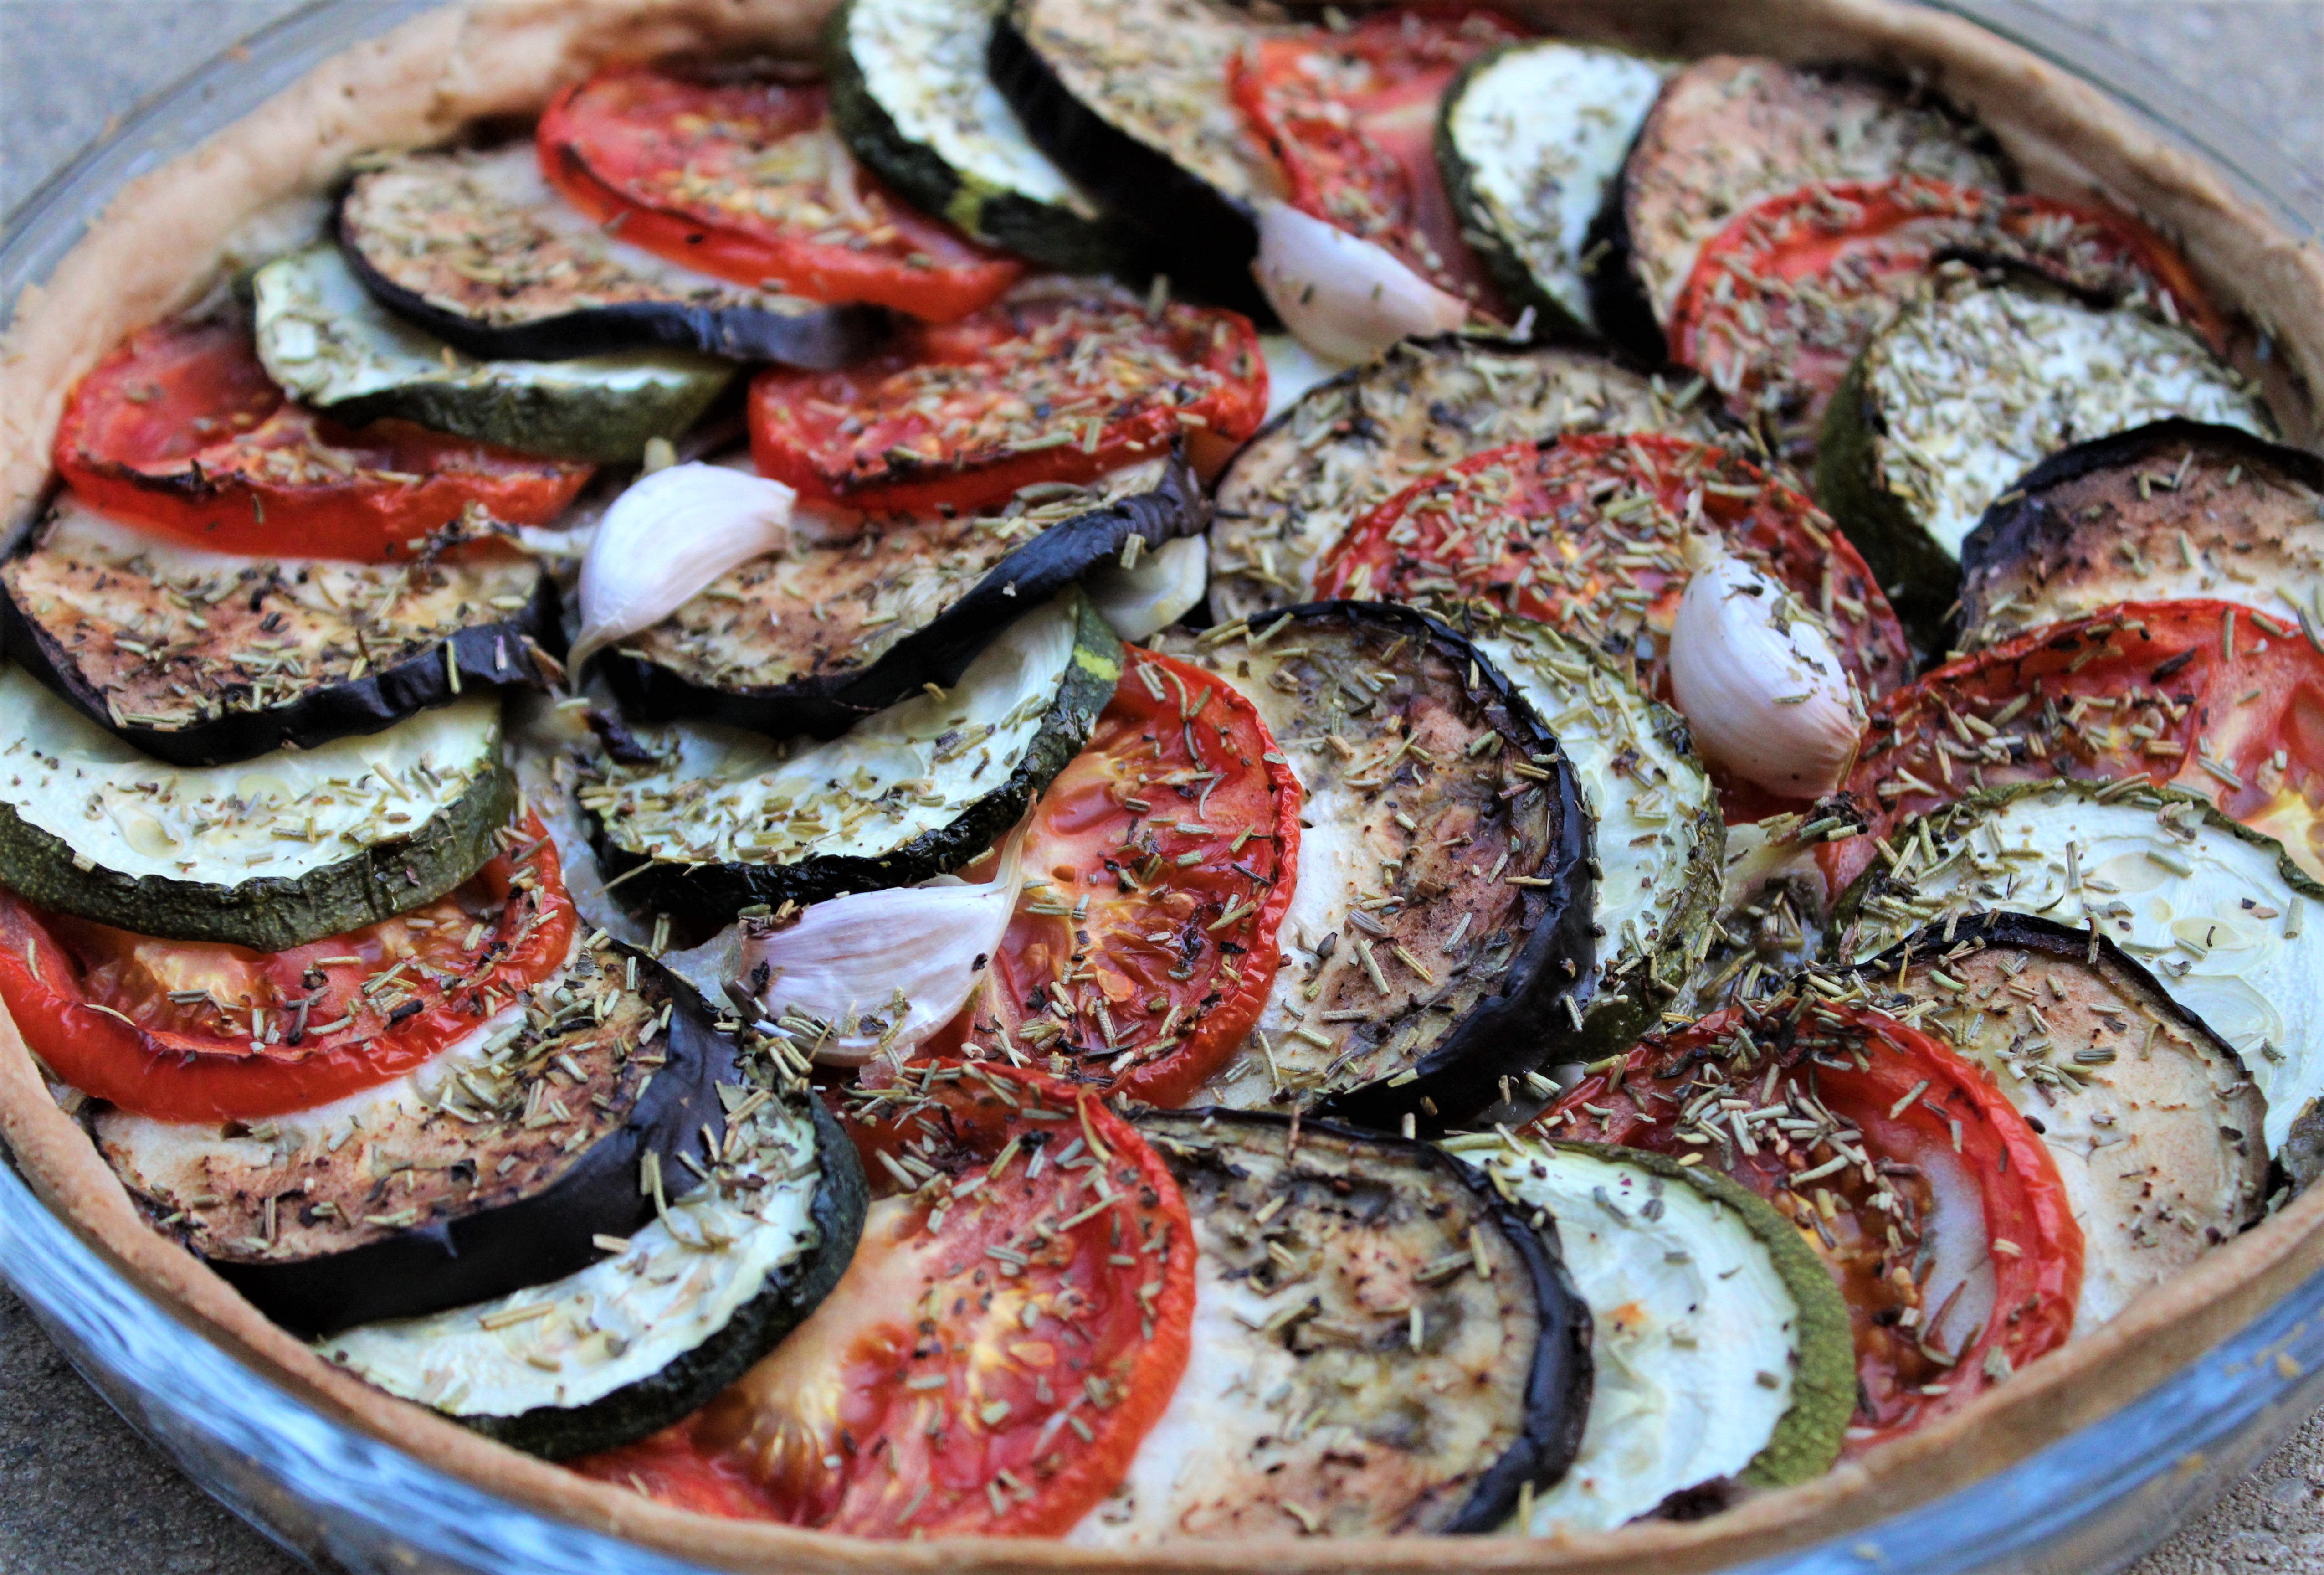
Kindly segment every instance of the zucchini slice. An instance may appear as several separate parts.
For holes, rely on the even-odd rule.
[[[1961,544],[1963,648],[1978,650],[2034,627],[2080,618],[2120,601],[2225,598],[2259,608],[2276,608],[2280,598],[2299,608],[2324,579],[2324,458],[2257,439],[2246,431],[2173,418],[2064,449],[2044,460],[1991,507]]]
[[[843,894],[911,884],[960,868],[992,845],[1084,744],[1121,675],[1120,644],[1084,596],[1070,590],[1021,619],[979,655],[948,694],[917,696],[868,718],[835,740],[780,743],[738,729],[684,722],[622,740],[636,765],[608,757],[602,783],[582,788],[581,802],[596,819],[599,857],[628,903],[697,919],[760,903],[811,903]]]
[[[1941,102],[1898,79],[1855,67],[1794,66],[1760,57],[1717,55],[1694,61],[1669,79],[1630,152],[1617,200],[1609,201],[1599,229],[1616,255],[1595,273],[1597,323],[1617,339],[1661,351],[1674,306],[1702,246],[1734,216],[1765,199],[1820,181],[1882,180],[1911,173],[1962,186],[2009,190],[2015,174],[1987,133]]]
[[[1434,1126],[1464,1119],[1502,1097],[1502,1085],[1566,1054],[1582,1026],[1580,991],[1594,972],[1592,831],[1574,763],[1512,684],[1467,641],[1420,612],[1393,603],[1309,604],[1253,625],[1230,625],[1194,640],[1186,656],[1251,699],[1300,780],[1305,796],[1293,897],[1279,931],[1285,956],[1251,1035],[1198,1098],[1232,1108],[1302,1108],[1390,1129],[1408,1116]]]
[[[0,676],[0,884],[34,904],[156,938],[227,942],[275,952],[383,920],[458,886],[491,859],[514,806],[514,783],[502,759],[498,703],[480,696],[414,716],[382,732],[217,767],[179,767],[144,757],[64,704],[21,666],[9,664]]]
[[[2268,1155],[2260,1137],[2267,1104],[2233,1050],[2108,939],[2012,911],[1923,930],[1858,970],[1880,1010],[1903,1013],[1983,1069],[2048,1144],[2083,1237],[2086,1255],[2073,1332],[2080,1338],[2122,1311],[2140,1292],[2179,1276],[2200,1256],[2259,1218],[2267,1193]]]
[[[712,1033],[688,991],[641,959],[631,989],[626,952],[576,949],[568,965],[402,1079],[313,1109],[258,1123],[175,1124],[106,1108],[94,1121],[100,1150],[134,1194],[268,1316],[304,1337],[459,1306],[563,1276],[598,1259],[593,1235],[627,1233],[655,1217],[655,1199],[641,1188],[641,1165],[650,1151],[669,1163],[665,1197],[690,1186],[695,1173],[678,1162],[722,1122],[716,1086],[739,1077],[733,1042]],[[603,1022],[572,1008],[567,997],[606,1010]]]
[[[922,210],[941,215],[971,236],[1065,273],[1115,273],[1124,262],[1127,236],[1037,148],[992,80],[988,62],[994,29],[1007,0],[849,0],[834,12],[824,38],[832,123],[856,158]]]
[[[1619,177],[1623,162],[1672,68],[1620,49],[1542,39],[1505,47],[1465,67],[1445,93],[1436,132],[1436,153],[1446,189],[1480,259],[1512,305],[1534,307],[1546,324],[1578,333],[1594,331],[1588,258],[1592,227]]]
[[[1722,435],[1701,380],[1669,382],[1599,350],[1562,345],[1522,346],[1497,338],[1455,335],[1398,343],[1379,359],[1320,383],[1253,436],[1218,478],[1211,564],[1213,612],[1226,621],[1305,600],[1313,594],[1315,563],[1352,522],[1423,477],[1485,449],[1571,431],[1664,431],[1710,443]]]
[[[554,1459],[611,1449],[680,1421],[733,1383],[821,1303],[852,1259],[866,1208],[867,1186],[852,1144],[813,1093],[802,1089],[762,1099],[744,1082],[719,1087],[741,1120],[712,1179],[644,1223],[618,1252],[553,1281],[425,1317],[367,1323],[320,1342],[318,1354],[392,1394],[430,1406],[503,1443]]]
[[[1446,1147],[1491,1177],[1497,1187],[1553,1239],[1593,1316],[1596,1380],[1587,1429],[1575,1460],[1563,1478],[1533,1497],[1530,1520],[1506,1529],[1537,1536],[1610,1529],[1652,1513],[1677,1495],[1720,1494],[1734,1483],[1772,1488],[1821,1477],[1836,1461],[1855,1404],[1855,1355],[1849,1307],[1831,1274],[1795,1227],[1766,1201],[1731,1180],[1643,1150],[1477,1135],[1451,1140]]]
[[[66,494],[16,554],[0,565],[0,645],[71,706],[147,755],[176,765],[208,765],[383,729],[423,709],[448,704],[468,690],[540,684],[537,648],[563,648],[558,589],[534,561],[511,551],[438,556],[387,566],[295,557],[256,560],[182,546],[112,520]]]
[[[882,315],[871,308],[832,306],[737,285],[673,264],[616,238],[557,195],[542,175],[530,138],[488,152],[415,153],[383,156],[356,176],[341,200],[337,221],[340,245],[356,277],[388,310],[462,350],[489,359],[566,360],[623,350],[673,347],[745,361],[776,361],[816,369],[844,365],[871,349],[881,329]]]
[[[1595,894],[1596,965],[1577,996],[1587,1002],[1583,1031],[1570,1048],[1573,1060],[1593,1061],[1628,1047],[1674,998],[1711,938],[1710,919],[1720,891],[1727,834],[1718,793],[1679,714],[1650,698],[1606,656],[1540,624],[1514,618],[1471,637],[1477,650],[1502,672],[1552,730],[1574,768],[1591,820],[1599,873]]]
[[[1145,231],[1161,265],[1177,284],[1196,295],[1239,310],[1265,324],[1274,318],[1248,269],[1257,252],[1256,207],[1261,198],[1282,195],[1277,166],[1229,97],[1231,59],[1267,28],[1246,13],[1212,0],[1011,0],[993,32],[989,60],[991,76],[1035,145],[1084,190]]]
[[[1432,1145],[1315,1123],[1226,1112],[1174,1112],[1140,1116],[1139,1127],[1174,1172],[1195,1226],[1197,1278],[1193,1348],[1186,1371],[1115,1496],[1091,1512],[1066,1539],[1084,1547],[1143,1546],[1164,1541],[1305,1534],[1343,1536],[1489,1532],[1507,1519],[1526,1485],[1555,1479],[1574,1454],[1591,1405],[1590,1319],[1552,1245],[1473,1172]]]
[[[807,734],[828,737],[933,684],[950,688],[982,649],[1020,616],[1120,555],[1134,535],[1150,550],[1202,528],[1209,507],[1182,455],[1168,459],[1129,468],[1084,487],[1057,482],[1028,487],[999,514],[971,518],[862,517],[853,527],[737,565],[662,623],[632,637],[599,660],[609,683],[634,716],[696,718],[781,737]]]
[[[2324,1090],[2324,886],[2302,873],[2275,840],[2227,818],[2206,801],[2172,790],[2059,782],[1975,795],[1900,830],[1898,847],[1919,846],[1921,854],[1863,876],[1840,897],[1833,931],[1836,955],[1852,962],[1876,955],[1923,926],[1992,912],[2023,913],[2089,926],[2153,970],[2163,991],[2238,1053],[2266,1099],[2266,1150],[2281,1149],[2292,1125]]]
[[[1932,644],[1959,588],[1962,543],[1983,514],[2046,456],[2070,444],[2177,415],[2273,437],[2275,425],[2257,389],[2212,356],[2195,334],[2127,308],[2100,309],[2025,274],[1980,277],[1954,267],[1944,272],[1932,293],[1902,311],[1867,343],[1830,405],[1818,443],[1817,496],[1869,562],[1897,608]]]
[[[273,260],[254,275],[255,343],[266,373],[297,399],[358,424],[388,416],[532,453],[620,464],[636,464],[648,440],[680,436],[734,379],[733,364],[694,352],[652,348],[562,361],[478,361],[459,356],[444,341],[392,315],[365,289],[337,246],[326,244]]]

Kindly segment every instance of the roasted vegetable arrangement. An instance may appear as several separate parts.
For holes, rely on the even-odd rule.
[[[844,0],[807,60],[631,60],[563,88],[536,123],[356,160],[324,226],[97,359],[63,401],[52,498],[0,556],[0,999],[50,1086],[151,1222],[330,1364],[505,1444],[683,1510],[881,1538],[1000,1533],[1116,1549],[1190,1539],[1571,1533],[1719,1514],[1956,1414],[2255,1223],[2324,1165],[2324,468],[2236,358],[2247,339],[2166,238],[2089,199],[2029,192],[1994,138],[1926,89],[1854,68],[1661,58],[1543,35],[1487,7],[1264,14],[1208,0]]]

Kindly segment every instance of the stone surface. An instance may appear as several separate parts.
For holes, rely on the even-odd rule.
[[[14,1300],[0,1290],[0,1572],[46,1575],[295,1575],[299,1566],[187,1483],[82,1384]],[[295,6],[288,0],[0,0],[0,207],[11,208],[123,113],[198,62]],[[2289,158],[2324,170],[2324,5],[2316,0],[2051,0],[2050,9],[2142,54],[2217,100],[2244,106]],[[2310,1422],[2204,1516],[2135,1568],[2134,1575],[2201,1575],[2249,1569],[2324,1570],[2324,1418]]]

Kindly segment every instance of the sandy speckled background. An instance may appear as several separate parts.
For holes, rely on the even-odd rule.
[[[186,1482],[83,1385],[14,1299],[0,1289],[0,1571],[7,1575],[294,1575],[300,1568]],[[0,0],[0,209],[11,209],[53,171],[139,102],[249,32],[298,7],[293,0]],[[2046,0],[2046,8],[2147,58],[2238,115],[2296,165],[2324,171],[2324,0]],[[2235,1489],[2213,1514],[2183,1531],[2135,1570],[2133,1575],[2194,1575],[2260,1568],[2324,1571],[2324,1419],[2318,1419]]]

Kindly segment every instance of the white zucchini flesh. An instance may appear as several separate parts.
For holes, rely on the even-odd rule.
[[[1792,1405],[1799,1307],[1767,1249],[1738,1213],[1684,1182],[1669,1182],[1640,1168],[1544,1144],[1527,1144],[1522,1158],[1492,1138],[1459,1156],[1494,1173],[1524,1208],[1550,1212],[1563,1262],[1592,1313],[1594,1388],[1581,1451],[1562,1479],[1535,1494],[1530,1523],[1508,1528],[1534,1534],[1612,1529],[1654,1509],[1671,1494],[1718,1478],[1739,1476],[1766,1445]]]
[[[612,839],[629,851],[663,859],[776,865],[811,857],[879,857],[955,821],[971,805],[1005,783],[1040,731],[1074,659],[1076,615],[1069,596],[1025,616],[979,654],[944,699],[924,693],[865,718],[835,740],[786,742],[715,724],[684,723],[648,735],[649,746],[676,750],[661,767],[585,793],[585,802],[604,818]]]
[[[1207,588],[1208,542],[1202,536],[1175,538],[1147,552],[1131,568],[1124,569],[1117,562],[1099,565],[1084,582],[1084,588],[1096,609],[1123,642],[1140,643],[1173,624],[1202,600]]]
[[[1590,229],[1670,69],[1618,50],[1542,40],[1511,48],[1477,69],[1446,115],[1445,131],[1467,172],[1471,195],[1489,209],[1495,232],[1550,298],[1584,327],[1596,328],[1582,263]]]
[[[870,95],[888,115],[905,141],[926,147],[953,170],[975,183],[1086,213],[1090,204],[1031,141],[1015,113],[991,79],[985,59],[1003,0],[856,0],[848,9],[846,46]]]
[[[1595,922],[1603,932],[1595,966],[1597,981],[1661,954],[1683,938],[1674,932],[1701,880],[1706,882],[1706,828],[1717,825],[1717,792],[1699,758],[1676,747],[1652,725],[1655,703],[1628,682],[1569,649],[1563,650],[1515,625],[1499,634],[1472,635],[1472,644],[1499,669],[1549,725],[1574,768],[1594,823],[1593,848],[1601,871],[1597,884]]]
[[[501,735],[498,699],[479,695],[417,714],[380,732],[214,767],[175,766],[148,757],[76,711],[17,664],[0,671],[0,802],[99,867],[131,876],[233,886],[263,877],[295,878],[338,863],[379,842],[413,836],[498,765]]]
[[[1904,312],[1866,351],[1866,396],[1886,429],[1876,445],[1879,479],[1952,560],[1990,505],[2048,455],[2073,444],[2177,415],[2273,437],[2273,424],[2256,390],[2210,355],[2195,335],[2127,309],[2101,310],[2052,295],[2000,286],[1960,291]]]
[[[2281,1148],[2294,1119],[2324,1088],[2324,908],[2291,885],[2280,844],[2227,828],[2206,807],[2176,796],[2162,806],[2098,801],[2085,791],[2049,789],[2014,796],[1968,822],[1953,819],[1949,828],[1969,849],[1914,885],[1923,912],[1904,927],[1878,909],[1868,909],[1854,950],[1858,961],[1902,938],[1900,930],[1941,922],[1948,913],[2009,910],[2035,913],[2070,926],[2091,924],[2151,970],[2174,1001],[2200,1018],[2236,1052],[2266,1100],[2265,1137],[2271,1154]],[[2069,846],[2080,885],[2070,886]]]
[[[637,350],[554,362],[477,360],[388,312],[366,292],[336,246],[323,246],[269,263],[254,276],[255,343],[268,375],[300,400],[325,407],[427,381],[475,389],[499,386],[585,393],[610,399],[673,394],[714,379],[722,383],[733,375],[732,365],[706,356],[674,350]]]
[[[780,1101],[770,1101],[753,1117],[755,1159],[742,1166],[767,1179],[766,1186],[746,1191],[701,1185],[632,1237],[624,1249],[570,1276],[489,1302],[425,1317],[363,1325],[317,1343],[319,1355],[392,1394],[455,1415],[506,1417],[545,1407],[576,1408],[651,1376],[724,1329],[736,1311],[763,1292],[771,1274],[817,1244],[811,1211],[820,1177],[812,1121]],[[511,1321],[509,1316],[537,1307],[550,1311]]]

